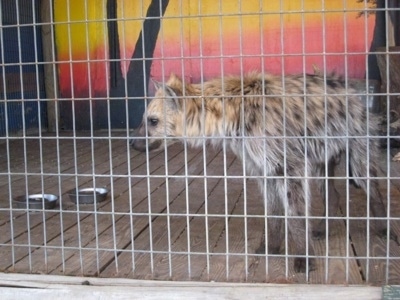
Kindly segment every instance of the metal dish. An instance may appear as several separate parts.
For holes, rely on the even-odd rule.
[[[92,204],[95,202],[99,203],[105,200],[109,191],[107,188],[83,188],[79,189],[73,189],[68,192],[71,201],[75,203],[84,204]]]
[[[19,208],[38,209],[52,209],[56,206],[58,198],[58,196],[51,194],[32,194],[27,197],[25,195],[17,197],[13,200],[13,207]]]

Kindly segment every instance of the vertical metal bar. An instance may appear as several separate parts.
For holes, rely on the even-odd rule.
[[[58,195],[60,196],[59,201],[59,210],[58,208],[60,223],[60,228],[61,258],[62,272],[65,273],[65,264],[66,260],[65,256],[64,233],[64,223],[63,206],[62,189],[61,184],[62,180],[61,167],[60,141],[59,128],[59,119],[58,121],[59,113],[59,107],[57,103],[54,107],[56,120],[55,125],[56,153],[57,168],[58,180]],[[57,25],[54,19],[53,13],[54,9],[52,0],[42,0],[45,1],[49,1],[49,13],[51,41],[51,47],[53,62],[49,62],[53,64],[53,82],[57,83],[57,64],[55,63],[57,59],[56,54],[56,47],[54,38],[55,36],[55,26]],[[57,84],[54,87],[55,91],[55,95],[58,97]],[[56,99],[53,99],[54,102]]]
[[[369,87],[369,77],[371,76],[368,76],[369,72],[368,55],[369,48],[367,44],[368,38],[368,25],[367,27],[368,13],[366,12],[367,6],[367,2],[364,2],[364,11],[365,33],[364,37],[366,42],[365,43],[365,50],[364,48],[365,54],[366,74],[367,74],[366,78],[367,78],[365,85],[365,88],[367,92],[366,99],[366,103],[367,116],[369,116],[369,106],[368,102],[369,96],[368,97]],[[366,262],[366,267],[368,271],[368,266],[369,264],[367,259]],[[370,124],[369,125],[369,121],[366,122],[368,123],[364,125],[368,128]],[[369,229],[369,225],[367,220],[367,233]],[[367,244],[367,248],[369,248],[369,241],[365,244]],[[367,235],[366,239],[369,239],[369,235]],[[370,256],[366,254],[367,258]],[[347,274],[346,272],[346,276],[347,278]],[[368,278],[368,274],[367,277],[365,278]]]
[[[279,5],[280,17],[280,31],[281,59],[282,89],[283,93],[282,97],[283,113],[282,119],[283,127],[283,135],[282,139],[284,140],[283,155],[284,159],[283,163],[284,175],[284,194],[287,195],[288,190],[287,183],[288,185],[287,166],[287,157],[286,132],[286,117],[285,119],[286,111],[286,99],[285,92],[286,94],[285,79],[285,52],[284,23],[285,11],[283,1],[281,1]],[[285,239],[285,276],[288,277],[289,275],[289,270],[288,261],[289,257],[288,246],[288,221],[291,217],[288,216],[288,202],[286,198],[281,200],[284,202]]]
[[[109,121],[107,126],[108,144],[109,153],[110,187],[110,195],[111,199],[114,199],[114,184],[113,155],[112,142],[111,119],[111,113],[110,98],[108,93],[107,102],[107,117]],[[111,218],[112,226],[113,246],[114,258],[116,271],[118,274],[119,270],[118,255],[117,242],[116,225],[115,202],[111,200]],[[106,88],[109,92],[110,86],[108,80],[106,80]],[[106,78],[109,78],[109,70],[110,69],[106,68]],[[106,3],[103,4],[106,6]]]
[[[208,207],[208,193],[207,170],[207,159],[205,125],[205,109],[204,96],[202,99],[202,105],[201,112],[202,110],[201,131],[202,144],[203,166],[203,180],[204,194],[205,224],[205,229],[206,249],[205,253],[206,257],[206,268],[208,276],[210,271],[209,235],[209,230]],[[202,27],[203,25],[202,18],[200,15],[199,19],[199,37],[200,35],[199,44],[199,54],[201,62],[200,65],[200,82],[203,87],[205,79],[204,78],[204,69],[202,60],[203,54],[203,32]],[[201,0],[198,3],[198,10],[200,14],[202,14],[201,7]]]
[[[36,27],[38,22],[36,18],[35,0],[31,0],[32,12],[32,26],[34,41],[34,53],[35,61],[36,95],[36,100],[38,107],[37,117],[38,119],[38,131],[39,153],[40,173],[40,177],[42,195],[46,193],[44,186],[44,176],[43,147],[42,128],[41,119],[41,105],[40,96],[39,73],[39,66],[38,56]],[[48,261],[47,254],[47,234],[46,215],[45,206],[43,205],[42,215],[43,229],[43,240],[44,260],[44,264],[47,272]],[[42,199],[43,203],[44,205],[44,199]]]
[[[74,168],[75,188],[78,189],[79,187],[78,173],[77,150],[76,122],[75,109],[75,98],[74,83],[73,62],[72,47],[72,43],[71,24],[72,26],[71,17],[71,4],[70,0],[67,0],[66,4],[67,8],[67,26],[68,48],[69,59],[68,61],[69,65],[69,69],[71,76],[70,81],[71,91],[71,95],[72,121],[72,136],[73,146],[74,162],[73,160]],[[77,200],[76,211],[77,222],[78,236],[78,245],[79,259],[80,267],[82,275],[84,274],[83,260],[82,247],[81,235],[80,212],[80,204]]]
[[[391,177],[390,160],[391,155],[390,150],[390,137],[389,139],[390,131],[390,103],[391,105],[390,96],[391,98],[390,89],[390,65],[389,54],[390,56],[389,47],[389,42],[393,37],[389,36],[390,10],[393,8],[389,8],[389,0],[385,0],[385,17],[386,21],[385,23],[386,47],[386,53],[385,57],[386,61],[386,76],[387,80],[385,89],[387,94],[386,97],[387,101],[386,102],[387,129],[386,131],[388,136],[387,143],[387,175],[389,179]],[[385,283],[388,284],[389,282],[389,270],[390,262],[389,258],[390,254],[390,207],[391,209],[390,201],[390,197],[391,185],[390,180],[387,180],[387,228],[386,251],[386,274]]]
[[[350,171],[349,167],[350,155],[349,140],[354,137],[348,135],[349,129],[349,97],[348,92],[344,95],[346,102],[345,106],[346,108],[346,135],[342,137],[346,139],[346,193],[346,255],[345,268],[346,278],[346,282],[350,281],[349,280],[349,269],[350,245],[350,241],[348,237],[350,237],[350,190],[349,179]],[[347,51],[347,33],[346,29],[347,25],[346,18],[346,13],[344,9],[343,18],[343,27],[344,25],[343,33],[344,53],[343,51],[344,60],[345,86],[347,91],[348,86],[348,82]],[[345,9],[346,6],[346,0],[342,0],[342,4]]]
[[[188,151],[187,136],[188,138],[186,123],[184,123],[183,133],[184,141],[184,161],[185,167],[184,165],[185,187],[185,194],[186,204],[185,202],[186,210],[186,214],[187,242],[187,246],[188,258],[187,256],[188,264],[188,273],[190,278],[191,276],[191,239],[190,212],[189,189],[189,183],[188,174],[189,176],[188,167]],[[184,116],[186,113],[186,101],[183,101],[183,108]],[[185,92],[183,92],[183,97],[186,97]]]
[[[172,251],[171,228],[170,199],[169,170],[168,154],[168,150],[167,143],[164,143],[164,155],[165,175],[165,179],[166,199],[165,203],[166,209],[167,231],[168,257],[168,270],[169,276],[171,279],[173,275],[172,256]],[[183,50],[182,29],[183,28],[182,23],[182,15],[183,13],[182,8],[183,6],[181,0],[180,1],[181,5],[180,6],[180,37],[181,39],[180,48],[182,60],[181,61],[181,66],[183,60],[184,54]],[[164,27],[160,25],[160,32],[159,37],[161,42],[160,45],[161,57],[165,57],[164,41],[166,40],[165,37]],[[162,12],[162,4],[161,0],[159,0],[159,11]],[[182,77],[184,73],[184,68],[182,66]],[[160,14],[159,18],[161,23],[162,14]],[[166,132],[165,133],[165,137],[167,137]],[[166,127],[164,130],[166,131]],[[163,113],[166,114],[166,112]]]
[[[329,174],[328,170],[329,166],[328,148],[327,129],[328,125],[327,114],[327,87],[326,83],[327,79],[327,71],[326,40],[326,13],[325,1],[321,0],[322,14],[322,53],[321,53],[323,61],[324,95],[325,100],[324,103],[324,121],[325,129],[324,127],[325,141],[324,143],[325,147],[325,196],[325,212],[324,210],[325,218],[325,278],[325,282],[327,282],[329,277],[329,220],[329,206],[328,201],[332,201],[329,198]]]
[[[302,179],[304,182],[304,196],[305,212],[304,210],[305,218],[305,224],[306,254],[305,252],[306,258],[306,281],[310,280],[309,279],[309,259],[310,261],[309,252],[310,247],[309,242],[309,210],[310,206],[309,199],[309,179],[308,156],[308,144],[305,140],[304,147],[304,178]],[[304,16],[305,12],[304,4],[304,0],[302,0],[300,4],[301,6],[300,10],[301,18],[301,29],[302,45],[301,43],[302,50],[302,54],[303,80],[303,96],[304,102],[303,106],[304,112],[304,131],[307,135],[307,105],[306,79],[306,71],[305,48],[305,20]],[[297,138],[301,138],[300,136]]]
[[[84,1],[85,29],[85,39],[86,55],[86,59],[88,82],[89,111],[90,125],[90,149],[91,155],[92,175],[93,187],[96,187],[96,179],[95,156],[94,152],[95,146],[93,136],[94,138],[93,117],[93,97],[92,90],[91,67],[91,63],[89,39],[89,23],[94,21],[89,19],[88,10],[88,5],[87,1]],[[95,240],[96,264],[97,274],[101,273],[100,272],[99,251],[99,239],[97,211],[97,201],[94,201],[93,206],[94,207],[92,213],[94,218]],[[95,191],[92,192],[95,194]]]
[[[27,149],[26,136],[27,138],[27,131],[25,119],[25,103],[26,101],[24,93],[23,77],[22,58],[21,30],[20,21],[20,16],[19,3],[17,0],[16,5],[16,19],[17,23],[16,25],[17,29],[18,51],[19,80],[20,80],[21,105],[22,121],[22,135],[24,154],[24,162],[25,188],[26,196],[28,199],[29,191],[28,168]],[[26,216],[27,218],[28,247],[28,254],[29,270],[32,271],[32,243],[31,234],[30,215],[28,207]]]
[[[148,204],[147,202],[148,210],[149,233],[149,243],[150,263],[150,267],[152,275],[154,276],[154,257],[153,234],[152,214],[151,199],[151,176],[150,165],[149,146],[148,148],[149,138],[148,131],[147,126],[148,126],[147,122],[144,122],[145,129],[146,135],[145,134],[146,140],[146,170],[147,188],[147,192],[148,198],[147,196]],[[141,32],[142,36],[143,46],[142,50],[143,56],[145,52],[144,50],[145,38],[143,30]],[[162,74],[164,75],[165,70],[164,69],[164,64],[162,64]],[[144,20],[143,18],[142,27],[144,24]],[[144,60],[142,64],[145,64]],[[133,99],[137,101],[139,100]],[[145,68],[142,69],[145,70]],[[164,76],[163,79],[164,82]],[[165,110],[165,104],[164,107]],[[139,59],[141,58],[136,58]]]
[[[265,237],[264,241],[265,245],[265,249],[269,248],[267,244],[268,240],[267,236],[268,234],[268,224],[266,216],[268,215],[268,199],[266,198],[267,188],[267,165],[266,158],[267,148],[266,137],[264,137],[263,142],[263,190],[262,199],[264,207],[264,231]],[[265,64],[264,55],[265,57],[264,48],[264,14],[260,12],[259,16],[260,28],[259,27],[260,35],[260,58],[261,72],[265,77]],[[262,119],[263,125],[262,123],[263,135],[266,131],[266,95],[266,91],[265,80],[262,80],[262,106],[263,114]],[[269,255],[265,255],[265,269],[266,281],[269,270]],[[262,12],[264,11],[263,6],[264,0],[259,0],[259,11]]]
[[[124,91],[125,113],[126,132],[127,162],[128,187],[129,207],[129,213],[131,245],[131,262],[132,272],[135,272],[136,268],[135,247],[135,238],[134,213],[133,196],[134,198],[132,179],[132,172],[131,155],[130,140],[129,133],[130,135],[128,96],[127,98],[128,93],[127,80],[124,80]],[[121,15],[118,17],[118,10],[116,13],[117,17],[115,21],[118,23],[119,22],[118,30],[119,38],[120,48],[124,54],[119,63],[119,67],[121,68],[121,62],[124,66],[123,70],[126,70],[126,47],[127,47],[125,31],[126,24],[125,11],[125,2],[120,2],[120,11]],[[110,93],[110,84],[107,79],[107,103],[110,103],[111,98]],[[145,107],[147,107],[147,97],[145,97]],[[142,14],[139,18],[134,21],[139,21],[143,16]],[[108,64],[106,69],[109,74]],[[140,1],[141,5],[143,6],[143,1]],[[141,8],[142,13],[144,8]]]
[[[245,129],[245,121],[244,119],[245,115],[244,108],[246,104],[246,100],[244,93],[244,84],[243,79],[245,75],[243,59],[244,58],[243,45],[243,20],[242,1],[238,0],[239,13],[239,59],[240,63],[241,87],[241,103],[242,101],[241,110],[241,115],[242,117],[240,121],[242,123],[240,124],[242,133],[242,151],[243,155],[242,170],[243,192],[244,203],[243,211],[244,233],[245,237],[244,244],[245,266],[245,275],[247,281],[248,275],[248,242],[247,225],[248,220],[247,211],[247,191],[246,168],[246,143],[252,143],[252,141],[247,139],[248,137],[244,135]]]
[[[10,141],[9,130],[8,121],[9,123],[8,108],[7,86],[6,75],[6,67],[2,65],[1,70],[4,101],[4,112],[5,134],[6,149],[7,165],[7,174],[9,185],[8,184],[10,215],[9,221],[10,223],[10,229],[11,251],[11,261],[13,268],[16,261],[16,252],[14,237],[14,212],[12,208],[13,206],[12,199],[13,201],[12,184],[12,180],[11,163],[10,165],[11,158]],[[1,57],[1,61],[5,64],[5,57],[4,53],[5,49],[4,47],[3,22],[3,3],[0,3],[0,44],[2,48],[0,49]]]
[[[228,201],[229,203],[228,194],[228,175],[227,168],[228,170],[227,157],[227,147],[228,140],[224,137],[222,140],[223,166],[223,171],[224,195],[224,215],[225,225],[226,231],[225,229],[226,238],[225,236],[226,246],[226,269],[229,263],[228,260],[229,258],[227,254],[229,246],[228,235],[229,237],[228,226],[228,218],[229,210]],[[222,6],[222,0],[218,2],[219,7],[219,11],[220,15],[218,20],[219,28],[219,44],[220,52],[221,74],[221,78],[224,78],[225,74],[224,65],[225,54],[224,53],[223,27],[223,20],[222,15],[223,11]],[[221,96],[222,106],[222,123],[224,128],[226,128],[226,110],[225,108],[226,104],[226,100],[224,96]],[[224,95],[225,87],[225,83],[222,79],[221,84],[222,95]]]
[[[190,230],[191,232],[190,219],[190,212],[189,189],[189,183],[188,174],[189,176],[188,167],[188,159],[187,130],[186,123],[184,123],[183,130],[184,162],[184,171],[185,193],[185,211],[186,227],[187,249],[188,276],[191,277],[191,235]],[[186,113],[186,101],[183,101],[183,107],[182,105],[183,115],[187,114]],[[187,96],[184,88],[182,98],[183,100]],[[183,53],[183,48],[182,50],[183,45],[181,44],[180,52]],[[180,22],[182,22],[182,11],[181,9]],[[182,65],[182,76],[184,74],[184,69]],[[184,76],[182,78],[184,81]],[[191,36],[188,37],[191,38]],[[164,74],[164,69],[163,72]]]

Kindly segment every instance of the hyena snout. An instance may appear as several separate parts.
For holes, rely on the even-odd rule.
[[[162,140],[158,139],[152,139],[148,134],[146,138],[146,134],[145,129],[143,125],[143,124],[136,129],[131,133],[130,145],[136,150],[141,152],[157,150],[161,148],[162,148]]]

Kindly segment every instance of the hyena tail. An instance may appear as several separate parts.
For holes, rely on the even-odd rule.
[[[352,150],[349,150],[349,175],[354,185],[363,189],[367,192],[368,184],[368,178],[374,179],[373,178],[377,177],[379,168],[377,164],[376,155],[378,149],[375,143],[371,142],[368,150],[368,141],[365,139],[359,139],[354,145],[349,147]]]
[[[349,170],[355,185],[361,187],[370,198],[370,204],[373,214],[377,217],[383,217],[386,215],[382,201],[383,199],[379,189],[379,185],[377,179],[379,168],[377,164],[377,154],[378,148],[376,143],[367,139],[358,139],[353,145],[349,147],[351,149],[349,153]]]
[[[350,160],[348,163],[349,177],[350,178],[349,183],[353,185],[354,187],[359,189],[360,188],[362,187],[358,184],[356,182],[353,178],[354,177],[352,169],[352,164],[351,166]]]

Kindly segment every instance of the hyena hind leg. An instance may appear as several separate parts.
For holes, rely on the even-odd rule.
[[[284,179],[275,179],[273,180],[267,180],[267,184],[265,194],[267,215],[267,225],[266,241],[268,245],[268,253],[274,254],[278,254],[284,238],[282,230],[284,221],[288,222],[287,226],[290,240],[293,244],[294,254],[299,256],[294,257],[294,271],[304,273],[308,270],[309,272],[316,269],[315,258],[309,256],[314,256],[314,250],[311,237],[311,232],[307,235],[306,228],[306,222],[305,217],[307,208],[305,198],[304,181],[297,179],[287,179],[286,184]],[[255,252],[259,254],[266,254],[265,240]],[[281,218],[287,213],[287,218]],[[284,207],[287,208],[285,213]]]
[[[327,186],[325,180],[321,179],[316,179],[317,183],[318,189],[319,194],[323,200],[324,216],[331,217],[336,215],[339,208],[339,203],[340,195],[335,187],[333,178],[335,175],[334,169],[337,164],[339,164],[340,157],[337,157],[330,160],[327,165],[327,173],[326,173],[328,177],[327,182]],[[325,219],[321,219],[315,226],[312,231],[313,238],[318,240],[326,238],[326,226],[328,221]],[[325,177],[325,164],[319,164],[315,169],[317,177]],[[328,194],[326,193],[326,189],[328,189]],[[325,211],[328,206],[328,212]]]
[[[295,254],[300,256],[294,258],[294,268],[295,272],[300,272],[304,273],[308,270],[309,272],[316,269],[315,258],[313,258],[314,252],[313,244],[311,236],[311,229],[309,234],[306,230],[307,226],[306,225],[307,220],[305,218],[308,208],[306,204],[306,197],[308,197],[305,192],[305,185],[309,183],[305,180],[291,179],[287,181],[287,190],[286,196],[288,216],[288,229],[290,237],[293,243]],[[282,190],[285,194],[284,183],[282,179]]]

